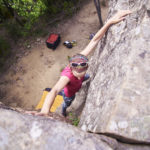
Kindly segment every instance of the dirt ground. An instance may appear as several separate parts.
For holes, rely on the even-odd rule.
[[[45,41],[48,37],[42,38],[37,38],[35,42],[34,40],[31,45],[27,45],[26,50],[23,56],[18,54],[17,64],[13,65],[5,75],[1,76],[0,87],[0,93],[1,101],[8,106],[15,107],[20,107],[24,109],[34,109],[38,103],[42,95],[43,91],[46,87],[52,87],[56,83],[59,78],[61,71],[68,61],[68,56],[72,56],[72,55],[77,53],[84,49],[89,42],[89,35],[98,31],[99,27],[99,23],[98,18],[95,7],[93,1],[89,1],[80,11],[71,18],[62,22],[57,25],[57,27],[53,28],[53,32],[60,33],[61,37],[61,42],[55,51],[51,50],[46,47]],[[71,49],[67,49],[62,43],[67,40],[71,41],[73,40],[77,40],[77,45]],[[107,11],[108,11],[107,7],[102,7],[103,20],[105,20],[107,16]]]

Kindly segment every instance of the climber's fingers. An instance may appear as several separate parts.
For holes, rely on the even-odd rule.
[[[23,113],[35,115],[35,114],[39,112],[36,111],[26,111]]]
[[[33,115],[40,116],[48,116],[48,114],[40,113],[42,112],[38,112]]]
[[[119,10],[116,14],[116,16],[120,18],[130,14],[133,12],[129,10]]]
[[[48,116],[46,117],[50,116],[47,114],[35,111],[25,111],[24,113],[26,114],[38,116]]]
[[[113,17],[108,20],[112,23],[110,24],[114,24],[119,22],[125,19],[125,16],[128,15],[132,13],[130,10],[119,10]]]

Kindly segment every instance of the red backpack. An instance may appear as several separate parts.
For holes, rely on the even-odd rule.
[[[47,40],[46,39],[46,44],[48,48],[55,50],[58,45],[60,42],[60,35],[58,34],[50,34]]]

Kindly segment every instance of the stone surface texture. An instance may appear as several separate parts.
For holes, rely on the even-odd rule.
[[[21,112],[16,111],[9,107],[5,106],[0,103],[0,112],[1,116],[0,123],[0,150],[56,150],[110,150],[142,150],[149,150],[150,148],[149,146],[143,145],[138,145],[124,144],[119,142],[115,139],[102,135],[90,133],[83,132],[81,129],[73,126],[64,122],[56,120],[51,117],[34,116],[26,114],[23,114],[23,110],[20,110]]]
[[[88,94],[82,99],[87,99],[82,113],[80,122],[80,126],[82,130],[97,133],[105,133],[114,136],[120,140],[124,141],[128,141],[138,143],[150,143],[150,0],[138,0],[134,1],[128,0],[110,0],[109,18],[117,9],[129,9],[134,12],[126,17],[125,20],[111,27],[110,28],[106,35],[99,44],[95,52],[90,61],[90,65],[89,72],[91,76],[91,80],[90,85],[86,92]]]
[[[9,108],[0,103],[0,150],[70,150],[150,150],[150,71],[150,0],[110,0],[109,18],[117,9],[129,9],[133,11],[132,15],[127,16],[125,20],[118,24],[112,26],[99,44],[97,49],[91,59],[90,63],[90,67],[88,71],[91,77],[90,81],[86,82],[83,89],[75,98],[79,101],[73,109],[81,113],[80,128],[77,128],[64,122],[58,121],[51,117],[34,116],[25,114],[23,114],[23,110]],[[82,113],[81,112],[83,105],[84,107]],[[83,132],[88,131],[93,133]],[[123,144],[122,141],[127,143]]]
[[[48,118],[40,116],[35,116],[24,114],[11,110],[4,109],[0,108],[1,119],[0,120],[0,150],[54,150],[79,150],[77,149],[84,150],[113,150],[113,149],[99,138],[92,134],[83,132],[81,129],[77,128],[66,123],[55,120],[51,118]]]

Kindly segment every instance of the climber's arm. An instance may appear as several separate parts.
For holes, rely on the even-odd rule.
[[[89,43],[87,46],[80,54],[87,56],[94,50],[100,40],[104,35],[108,28],[110,27],[111,23],[109,22],[107,22],[96,34],[93,38]]]
[[[43,106],[41,110],[41,112],[33,111],[25,111],[25,113],[30,114],[37,115],[41,115],[41,116],[45,115],[49,115],[48,114],[53,103],[55,99],[55,98],[58,94],[65,86],[66,85],[70,82],[70,79],[69,78],[65,76],[61,76],[57,83],[55,85],[52,89],[47,95],[44,102]]]
[[[108,20],[104,26],[99,30],[90,42],[84,50],[80,52],[82,53],[79,54],[82,54],[86,56],[87,56],[94,50],[98,43],[102,38],[108,29],[112,24],[115,24],[123,20],[125,16],[131,13],[131,11],[127,10],[121,10],[119,11],[118,12],[118,13]]]
[[[57,83],[56,84],[52,89],[47,95],[44,103],[40,113],[44,114],[48,114],[51,107],[55,99],[55,98],[58,94],[69,82],[70,81],[68,77],[64,76],[61,76]]]

